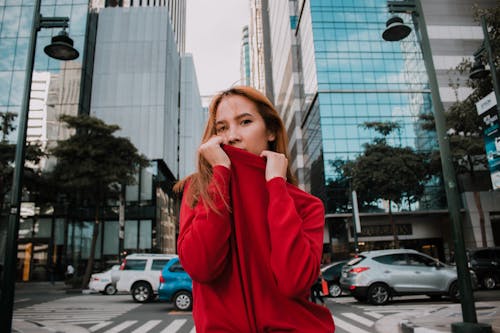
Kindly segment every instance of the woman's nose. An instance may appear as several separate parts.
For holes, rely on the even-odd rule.
[[[240,137],[236,129],[230,129],[227,134],[226,138],[227,142],[227,144],[233,144],[240,141]]]

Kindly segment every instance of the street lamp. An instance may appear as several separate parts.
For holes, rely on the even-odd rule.
[[[492,49],[485,15],[481,15],[481,24],[484,36],[484,40],[480,48],[474,52],[474,64],[471,70],[469,77],[474,80],[484,78],[488,75],[489,70],[486,70],[481,60],[480,55],[484,52],[486,52],[492,78],[493,86],[494,91],[497,103],[497,110],[500,117],[500,92],[499,83],[496,70],[493,53]]]
[[[444,111],[439,91],[439,87],[434,67],[428,34],[423,11],[420,0],[411,0],[393,1],[389,0],[387,4],[390,13],[404,13],[411,14],[415,28],[417,39],[421,48],[423,58],[430,84],[436,130],[439,146],[441,162],[447,201],[452,226],[455,249],[455,256],[460,294],[463,322],[452,324],[452,332],[458,333],[467,332],[491,332],[491,326],[486,324],[478,323],[472,291],[470,274],[467,265],[460,209],[460,198],[454,169],[451,157],[449,141],[446,131],[446,125]],[[408,35],[411,28],[405,25],[399,17],[393,17],[387,23],[387,27],[382,36],[385,41],[399,41]]]
[[[79,57],[78,51],[73,48],[73,41],[68,36],[65,30],[69,25],[69,17],[44,17],[40,14],[41,0],[36,0],[34,8],[33,21],[30,37],[30,43],[28,49],[26,68],[26,75],[23,99],[19,119],[18,135],[16,144],[15,163],[13,175],[6,244],[4,267],[4,274],[1,288],[2,292],[0,302],[0,331],[5,332],[11,332],[15,283],[17,254],[17,242],[19,226],[20,212],[20,202],[22,191],[22,182],[25,157],[25,151],[29,106],[37,36],[38,32],[43,28],[63,28],[63,30],[59,35],[52,38],[52,43],[44,49],[45,53],[51,57],[61,60],[73,60]]]

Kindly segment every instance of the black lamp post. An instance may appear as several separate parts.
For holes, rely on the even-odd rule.
[[[68,36],[65,30],[69,25],[69,17],[44,17],[40,14],[41,0],[36,0],[34,8],[33,20],[28,51],[24,92],[19,121],[18,134],[16,146],[15,161],[11,194],[4,264],[4,274],[1,287],[2,292],[0,302],[0,331],[5,332],[11,332],[16,271],[17,253],[17,242],[19,226],[20,212],[20,203],[22,191],[22,182],[25,158],[25,151],[29,106],[37,36],[38,32],[43,28],[63,28],[63,30],[59,35],[52,38],[52,43],[43,49],[48,56],[61,60],[73,60],[79,57],[78,51],[73,48],[73,41]]]
[[[444,111],[439,91],[439,87],[433,62],[428,33],[420,0],[406,0],[398,1],[388,0],[389,13],[407,13],[412,15],[416,35],[420,46],[430,85],[434,112],[434,116],[442,167],[443,176],[449,214],[451,219],[455,249],[455,256],[460,294],[463,322],[451,324],[453,333],[477,332],[491,332],[491,325],[477,323],[477,319],[471,284],[470,274],[467,263],[460,210],[460,199],[454,167],[452,162],[449,141],[446,131],[446,124]],[[392,18],[386,23],[387,27],[382,36],[385,41],[398,41],[408,36],[411,31],[410,27],[406,26],[398,16]]]

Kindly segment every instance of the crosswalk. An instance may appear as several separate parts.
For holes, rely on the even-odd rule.
[[[148,320],[139,316],[123,316],[143,304],[131,302],[128,295],[111,297],[97,297],[93,295],[78,295],[20,308],[14,311],[13,319],[23,319],[32,321],[64,323],[83,327],[93,333],[195,333],[194,324],[190,313],[182,313],[171,311],[168,316]],[[390,315],[425,309],[425,311],[433,312],[446,305],[442,303],[434,304],[430,303],[416,304],[390,304],[383,306],[375,307],[371,305],[357,302],[350,296],[326,300],[331,311],[337,328],[336,332],[343,333],[372,333],[377,331],[378,325],[383,325],[385,332],[397,332],[399,328],[389,329],[390,323],[384,322]]]
[[[94,324],[104,322],[121,315],[136,308],[142,304],[129,302],[117,302],[112,297],[104,298],[97,298],[90,295],[83,295],[64,298],[25,307],[15,310],[13,316],[14,319],[22,319],[34,321],[54,321],[76,325],[83,324]]]
[[[183,332],[196,333],[195,326],[186,319],[176,319],[168,323],[161,320],[150,320],[143,323],[139,322],[136,320],[127,320],[120,323],[110,321],[99,323],[87,328],[90,332],[109,333],[117,333],[126,331],[132,333],[151,333],[155,332],[162,333],[172,333]]]

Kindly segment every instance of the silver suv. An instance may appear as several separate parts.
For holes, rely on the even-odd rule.
[[[381,305],[386,303],[394,296],[424,294],[434,298],[439,298],[444,295],[449,296],[453,301],[457,301],[459,297],[456,268],[442,263],[436,259],[414,250],[406,249],[399,249],[395,250],[383,250],[363,252],[357,257],[349,261],[343,268],[340,283],[343,290],[349,292],[359,301],[366,301],[376,305]],[[475,276],[471,275],[474,286]]]

